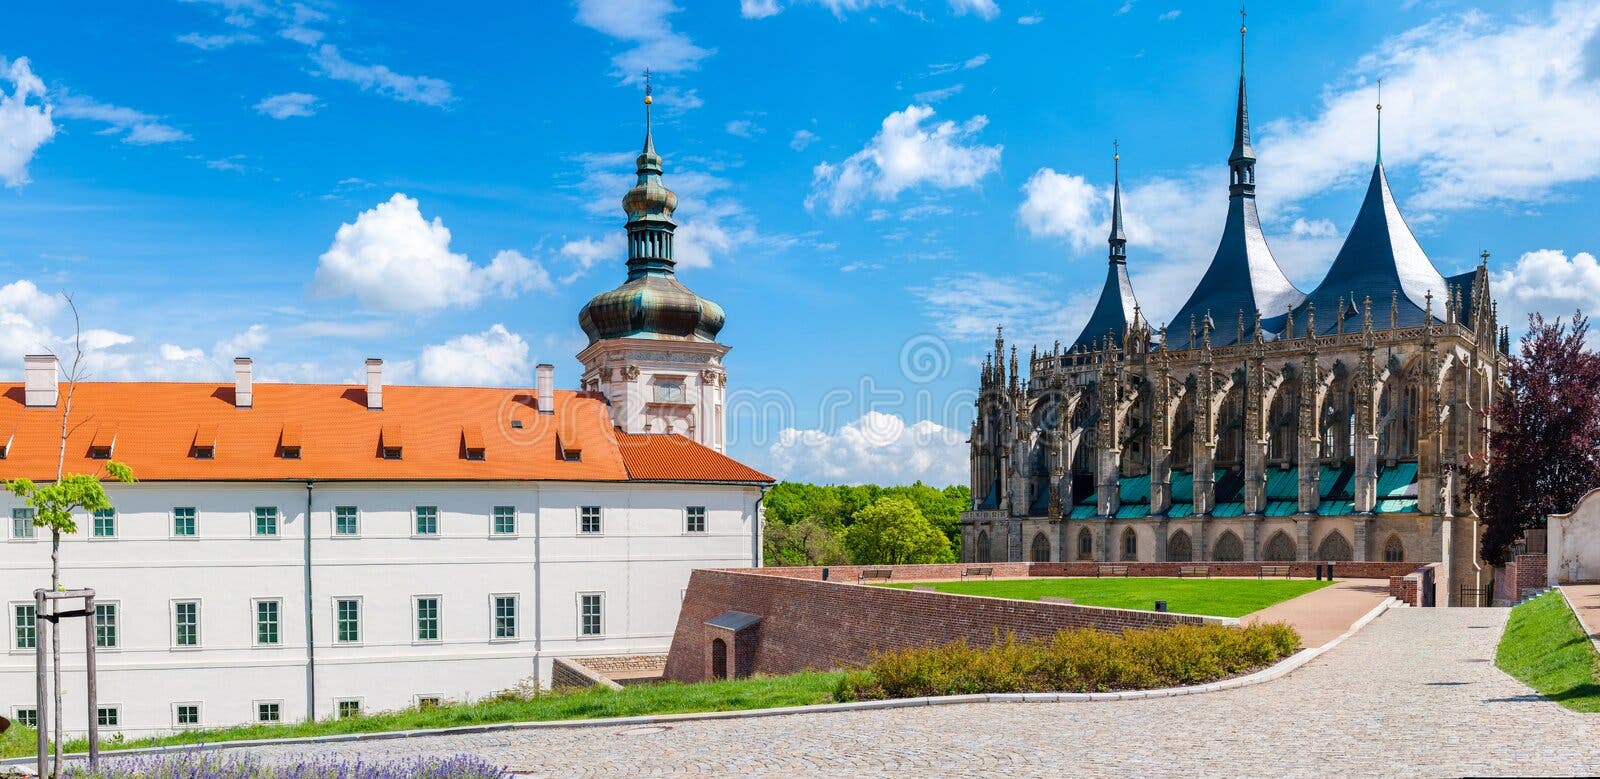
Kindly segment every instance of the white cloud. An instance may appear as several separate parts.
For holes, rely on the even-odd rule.
[[[436,106],[448,104],[453,99],[451,83],[437,78],[399,74],[382,64],[364,65],[352,62],[342,56],[336,47],[325,43],[313,53],[312,58],[320,69],[320,74],[332,79],[352,83],[364,90],[372,90],[400,101]]]
[[[56,108],[58,117],[70,119],[82,119],[99,122],[107,125],[102,134],[122,134],[123,143],[144,145],[186,141],[192,139],[187,133],[162,122],[161,118],[130,108],[100,102],[88,97],[63,93]]]
[[[680,10],[669,0],[578,0],[577,22],[632,46],[615,55],[612,60],[616,75],[626,83],[639,83],[646,68],[662,73],[695,70],[701,60],[714,52],[693,44],[689,37],[672,29],[669,17]]]
[[[0,57],[0,81],[11,82],[10,93],[0,87],[0,178],[9,188],[21,187],[30,181],[27,168],[39,148],[53,138],[56,131],[52,118],[52,105],[47,101],[45,85],[31,70],[30,62],[25,56],[9,62]],[[38,97],[38,103],[29,103],[29,97]]]
[[[916,103],[931,105],[962,92],[964,88],[964,84],[956,84],[948,87],[916,93],[913,98]]]
[[[267,327],[262,324],[252,324],[245,330],[216,342],[213,347],[213,359],[220,364],[239,356],[250,356],[264,347],[270,340]]]
[[[558,252],[576,264],[577,268],[571,275],[563,278],[563,283],[570,283],[598,263],[604,261],[623,261],[626,257],[626,236],[620,232],[610,232],[599,238],[585,237],[565,243]]]
[[[764,134],[765,129],[755,124],[752,120],[744,119],[728,121],[725,126],[725,130],[728,134],[745,139],[752,139],[755,135]]]
[[[1511,268],[1491,275],[1491,292],[1501,305],[1499,321],[1517,334],[1525,329],[1529,312],[1540,312],[1548,319],[1569,317],[1575,309],[1581,309],[1590,315],[1600,311],[1600,264],[1593,253],[1580,252],[1570,257],[1562,250],[1545,249],[1524,253]]]
[[[221,49],[237,43],[252,43],[259,40],[255,35],[243,33],[202,35],[198,33],[189,33],[176,37],[178,42],[184,43],[206,51]]]
[[[234,172],[243,172],[248,169],[246,165],[241,162],[246,158],[244,154],[235,154],[224,158],[208,160],[205,163],[207,167],[214,170]]]
[[[1161,22],[1173,21],[1179,18],[1182,14],[1182,9],[1173,9],[1158,15],[1157,20]]]
[[[255,109],[260,113],[275,119],[284,119],[294,117],[307,117],[315,115],[318,105],[318,100],[315,95],[299,92],[292,92],[267,97],[256,104]]]
[[[692,110],[703,107],[704,101],[699,96],[697,89],[682,90],[674,86],[668,86],[654,90],[654,108],[659,116],[670,119],[679,117]]]
[[[361,213],[353,223],[341,225],[330,248],[320,257],[312,287],[313,294],[324,297],[354,295],[369,309],[392,311],[425,311],[456,305],[471,305],[490,293],[510,297],[520,292],[551,288],[549,276],[539,263],[510,250],[498,253],[488,267],[475,265],[464,255],[450,251],[451,234],[438,216],[430,222],[421,215],[418,201],[398,192],[389,200]]]
[[[938,334],[953,341],[988,343],[993,339],[996,325],[1004,325],[1009,340],[1022,345],[1047,344],[1056,339],[1071,341],[1083,326],[1100,291],[1098,283],[1068,295],[1064,304],[1059,296],[1041,295],[1040,289],[1059,289],[1064,285],[1061,279],[1045,274],[994,275],[973,272],[933,278],[926,286],[914,287],[910,291],[921,301],[930,321],[936,322]],[[1104,277],[1103,265],[1096,278]]]
[[[496,323],[482,333],[461,335],[442,344],[430,345],[423,349],[417,361],[418,378],[425,383],[434,384],[491,386],[527,386],[530,382],[529,346],[521,336],[511,332],[502,324]]]
[[[869,196],[891,201],[906,189],[923,186],[945,189],[976,187],[983,177],[997,170],[1003,146],[977,144],[972,140],[987,124],[987,116],[979,115],[961,123],[946,121],[924,128],[924,122],[934,115],[933,109],[925,105],[912,105],[886,116],[879,131],[864,148],[837,164],[822,162],[814,168],[813,189],[805,201],[808,209],[824,203],[836,215]]]
[[[790,141],[790,148],[796,151],[802,151],[818,139],[818,135],[806,129],[802,129],[795,132]]]
[[[1018,16],[1017,23],[1021,25],[1028,26],[1039,24],[1043,21],[1043,15],[1036,13],[1019,17]]]
[[[985,20],[991,20],[997,17],[1000,12],[998,5],[992,0],[948,0],[953,13],[959,16],[971,13]]]
[[[197,348],[188,349],[172,344],[164,343],[159,346],[159,354],[162,359],[175,362],[182,362],[203,360],[206,356],[205,350]]]
[[[966,483],[968,472],[966,435],[926,419],[908,426],[899,416],[872,411],[830,433],[815,429],[783,429],[766,453],[769,469],[783,479],[827,483],[846,483],[907,484],[917,480],[937,486]]]
[[[1025,198],[1017,213],[1023,225],[1033,236],[1065,236],[1077,250],[1084,251],[1099,237],[1105,224],[1098,213],[1100,203],[1105,199],[1102,193],[1082,176],[1061,173],[1049,168],[1041,168],[1032,175],[1022,188]]]
[[[782,9],[776,0],[740,0],[741,15],[748,19],[757,19],[770,17],[780,13]]]
[[[981,67],[987,63],[990,59],[990,55],[986,53],[981,53],[963,62],[963,68],[969,70]]]

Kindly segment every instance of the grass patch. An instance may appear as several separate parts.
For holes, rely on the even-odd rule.
[[[940,592],[1024,600],[1037,600],[1045,596],[1073,598],[1080,605],[1152,610],[1156,600],[1165,600],[1171,612],[1226,617],[1239,617],[1327,586],[1333,582],[1310,580],[1191,579],[1152,577],[1128,578],[1039,578],[926,583]],[[888,583],[881,586],[910,589],[914,583]]]
[[[1516,606],[1512,611],[1497,651],[1495,662],[1499,668],[1540,693],[1572,710],[1588,713],[1600,712],[1600,660],[1590,639],[1560,593],[1550,592]]]
[[[1052,638],[1020,641],[1013,635],[990,647],[972,647],[963,641],[941,647],[916,648],[882,653],[863,671],[851,673],[839,687],[841,700],[875,699],[982,693],[1046,692],[1097,692],[1150,689],[1207,683],[1261,668],[1296,651],[1300,642],[1298,634],[1286,624],[1272,623],[1239,628],[1214,625],[1185,625],[1172,628],[1131,630],[1118,635],[1089,629],[1061,631]]]
[[[110,750],[261,739],[278,739],[342,734],[440,728],[493,723],[559,720],[782,707],[831,702],[844,673],[802,673],[780,676],[764,676],[696,684],[663,683],[627,686],[618,692],[598,687],[572,691],[541,691],[537,693],[505,694],[478,702],[377,713],[343,719],[187,731],[157,738],[102,739],[102,750]],[[34,755],[36,737],[31,729],[17,727],[0,739],[0,757]],[[87,751],[85,739],[74,739],[64,746],[68,752]]]

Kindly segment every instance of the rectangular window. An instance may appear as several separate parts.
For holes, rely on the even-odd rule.
[[[13,508],[12,537],[16,539],[32,539],[36,537],[36,529],[34,523],[36,513],[34,508],[30,507]]]
[[[420,535],[435,535],[439,534],[438,511],[437,506],[416,506],[415,511],[415,534]]]
[[[95,624],[96,646],[100,648],[115,648],[119,646],[118,604],[110,603],[105,604],[96,604],[94,615]]]
[[[14,718],[18,723],[28,727],[38,728],[38,716],[37,709],[33,707],[27,707],[14,709]]]
[[[31,604],[20,604],[15,606],[15,648],[19,650],[32,649],[36,648],[37,642],[36,606]]]
[[[275,723],[281,721],[281,703],[277,702],[257,702],[256,706],[257,714],[257,721],[264,723]]]
[[[195,601],[174,602],[173,608],[174,624],[174,645],[178,647],[193,647],[199,645],[199,602]]]
[[[417,708],[421,710],[437,709],[441,704],[441,698],[438,696],[417,696]]]
[[[355,717],[360,716],[361,712],[361,704],[360,700],[355,699],[337,700],[337,712],[340,719]]]
[[[181,537],[192,537],[196,535],[196,510],[192,507],[175,507],[173,511],[173,535]]]
[[[690,506],[686,508],[686,532],[695,533],[704,533],[706,530],[706,510],[704,506]]]
[[[177,704],[174,708],[174,718],[176,726],[194,726],[199,724],[200,720],[200,708],[198,704]]]
[[[336,640],[341,643],[358,643],[361,639],[361,602],[356,599],[340,599],[335,601],[336,623]]]
[[[279,519],[278,509],[274,507],[256,507],[254,511],[255,521],[255,535],[265,537],[278,536]]]
[[[256,645],[271,646],[279,644],[280,640],[281,605],[279,600],[261,600],[255,602],[256,638]]]
[[[120,720],[120,707],[110,706],[108,707],[99,707],[97,711],[97,719],[100,727],[115,727],[119,726]]]
[[[440,598],[431,596],[429,597],[419,597],[415,599],[416,632],[415,637],[417,641],[437,641],[440,637]]]
[[[496,506],[493,510],[493,533],[497,535],[514,535],[517,531],[517,520],[515,507],[509,506]]]
[[[337,506],[335,510],[335,521],[334,534],[341,536],[354,536],[359,534],[358,513],[356,506]]]
[[[585,506],[580,508],[580,533],[597,534],[602,531],[601,516],[601,508],[597,506]]]
[[[579,594],[579,611],[580,637],[586,637],[599,636],[603,635],[603,594],[597,593]]]
[[[114,537],[116,533],[116,513],[114,509],[106,509],[93,512],[93,536],[100,538]]]
[[[494,638],[501,639],[517,637],[517,597],[513,595],[498,595],[493,597],[494,623]]]

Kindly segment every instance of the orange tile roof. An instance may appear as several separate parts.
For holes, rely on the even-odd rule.
[[[767,477],[700,446],[711,458],[696,454],[675,467],[652,456],[639,477],[619,446],[619,439],[653,439],[667,436],[619,436],[612,424],[606,403],[590,394],[557,390],[554,414],[539,414],[534,392],[526,389],[453,387],[385,386],[383,410],[367,410],[364,386],[255,383],[252,408],[235,408],[233,384],[153,382],[83,382],[76,387],[66,461],[67,472],[99,473],[105,461],[91,457],[91,448],[114,441],[113,459],[128,464],[143,481],[355,480],[467,480],[622,481],[632,478],[677,481],[771,481]],[[54,408],[25,408],[23,385],[0,383],[0,431],[16,431],[0,465],[0,475],[46,480],[55,478],[62,403]],[[478,430],[485,452],[481,461],[464,457],[463,431]],[[383,459],[380,447],[403,432],[404,444],[401,460]],[[190,456],[199,437],[212,437],[216,448],[212,460]],[[557,435],[565,447],[583,450],[582,461],[563,461],[557,453]],[[301,446],[298,460],[280,457],[280,446]]]
[[[772,483],[774,479],[708,447],[677,434],[628,434],[619,432],[615,435],[630,478],[637,480],[678,481],[745,482]]]

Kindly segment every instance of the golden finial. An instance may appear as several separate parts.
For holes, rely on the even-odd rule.
[[[646,68],[644,72],[645,89],[644,104],[648,106],[653,103],[653,96],[652,75],[650,69]]]
[[[1114,140],[1113,144],[1114,148],[1114,161],[1120,161],[1120,144],[1118,140]]]

